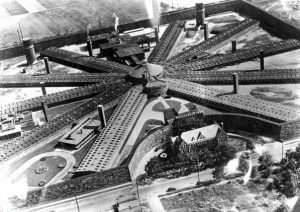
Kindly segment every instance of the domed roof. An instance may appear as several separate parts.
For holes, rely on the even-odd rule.
[[[133,69],[129,74],[131,77],[136,78],[142,78],[142,75],[145,73],[147,78],[158,77],[156,76],[162,75],[163,71],[163,67],[159,65],[155,64],[148,63],[144,62],[142,62],[142,64]]]

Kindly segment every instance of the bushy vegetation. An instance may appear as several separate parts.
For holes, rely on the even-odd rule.
[[[150,177],[156,178],[166,176],[171,176],[176,177],[190,174],[192,172],[200,171],[204,170],[208,168],[221,167],[226,165],[229,160],[233,158],[236,152],[235,148],[231,146],[226,144],[217,146],[211,149],[205,148],[192,155],[188,154],[180,154],[176,148],[170,143],[164,147],[166,148],[167,158],[163,158],[159,156],[156,156],[150,159],[150,161],[146,164],[145,169],[146,174]]]

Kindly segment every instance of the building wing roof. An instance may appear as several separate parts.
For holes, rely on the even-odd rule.
[[[143,49],[142,49],[138,46],[129,46],[122,48],[118,48],[118,51],[117,49],[116,53],[120,58],[129,56],[133,55],[142,54],[144,53]]]
[[[217,134],[217,133],[220,128],[221,127],[217,124],[212,124],[214,125],[211,125],[184,132],[181,135],[181,137],[186,143],[191,144],[195,143],[200,142],[203,140],[209,139],[210,138],[214,138]]]

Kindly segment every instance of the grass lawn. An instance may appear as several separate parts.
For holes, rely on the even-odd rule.
[[[181,105],[181,102],[173,100],[166,100],[167,104],[171,107],[170,108],[178,107],[178,104],[180,109]]]
[[[157,103],[153,106],[152,110],[158,112],[164,112],[166,109],[164,105],[162,104],[164,103],[159,102]]]
[[[245,185],[243,185],[234,180],[229,183],[219,185],[215,185],[192,191],[181,194],[177,194],[166,198],[162,198],[161,201],[163,206],[167,212],[172,212],[179,211],[183,212],[187,211],[192,212],[203,212],[214,211],[218,212],[225,211],[239,211],[256,212],[260,211],[269,212],[273,212],[284,200],[284,198],[280,198],[280,194],[274,191],[265,191],[265,184],[257,184],[250,182]]]
[[[26,170],[21,176],[21,178],[25,176],[26,177],[28,186],[37,187],[39,187],[39,185],[38,185],[40,181],[45,181],[43,182],[47,183],[60,172],[64,168],[59,168],[58,165],[60,163],[66,163],[66,159],[65,159],[61,157],[57,157],[51,156],[52,157],[47,157],[45,161],[42,161],[38,160],[27,169]],[[46,172],[39,174],[38,174],[35,172],[37,168],[41,167],[39,166],[44,166],[48,167],[48,170]]]

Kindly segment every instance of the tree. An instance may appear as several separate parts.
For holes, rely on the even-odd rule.
[[[299,178],[297,174],[292,172],[290,169],[283,171],[281,177],[282,175],[281,181],[280,183],[282,187],[281,192],[287,196],[288,197],[293,197],[297,194],[298,190],[298,182]]]
[[[214,178],[217,179],[221,179],[224,175],[224,166],[217,166],[217,168],[216,166],[212,172]]]
[[[161,172],[162,170],[161,164],[159,159],[158,157],[154,157],[152,158],[148,161],[148,162],[145,167],[145,172],[146,172],[148,176],[154,176]]]
[[[249,168],[249,164],[248,160],[244,154],[243,153],[239,159],[239,165],[238,170],[242,172],[242,173],[246,173],[247,172]]]
[[[289,208],[288,205],[287,205],[284,203],[283,203],[274,211],[277,212],[289,212]]]
[[[222,145],[218,145],[214,150],[214,161],[213,166],[218,166],[227,164],[227,162],[235,157],[235,153],[237,152],[236,148],[230,145],[226,144],[220,144]]]
[[[262,170],[266,169],[274,164],[273,158],[272,157],[269,152],[265,152],[258,158],[258,162],[260,165],[259,164],[259,169]]]
[[[257,166],[253,166],[252,169],[251,174],[251,178],[255,178],[256,177],[258,173]]]

